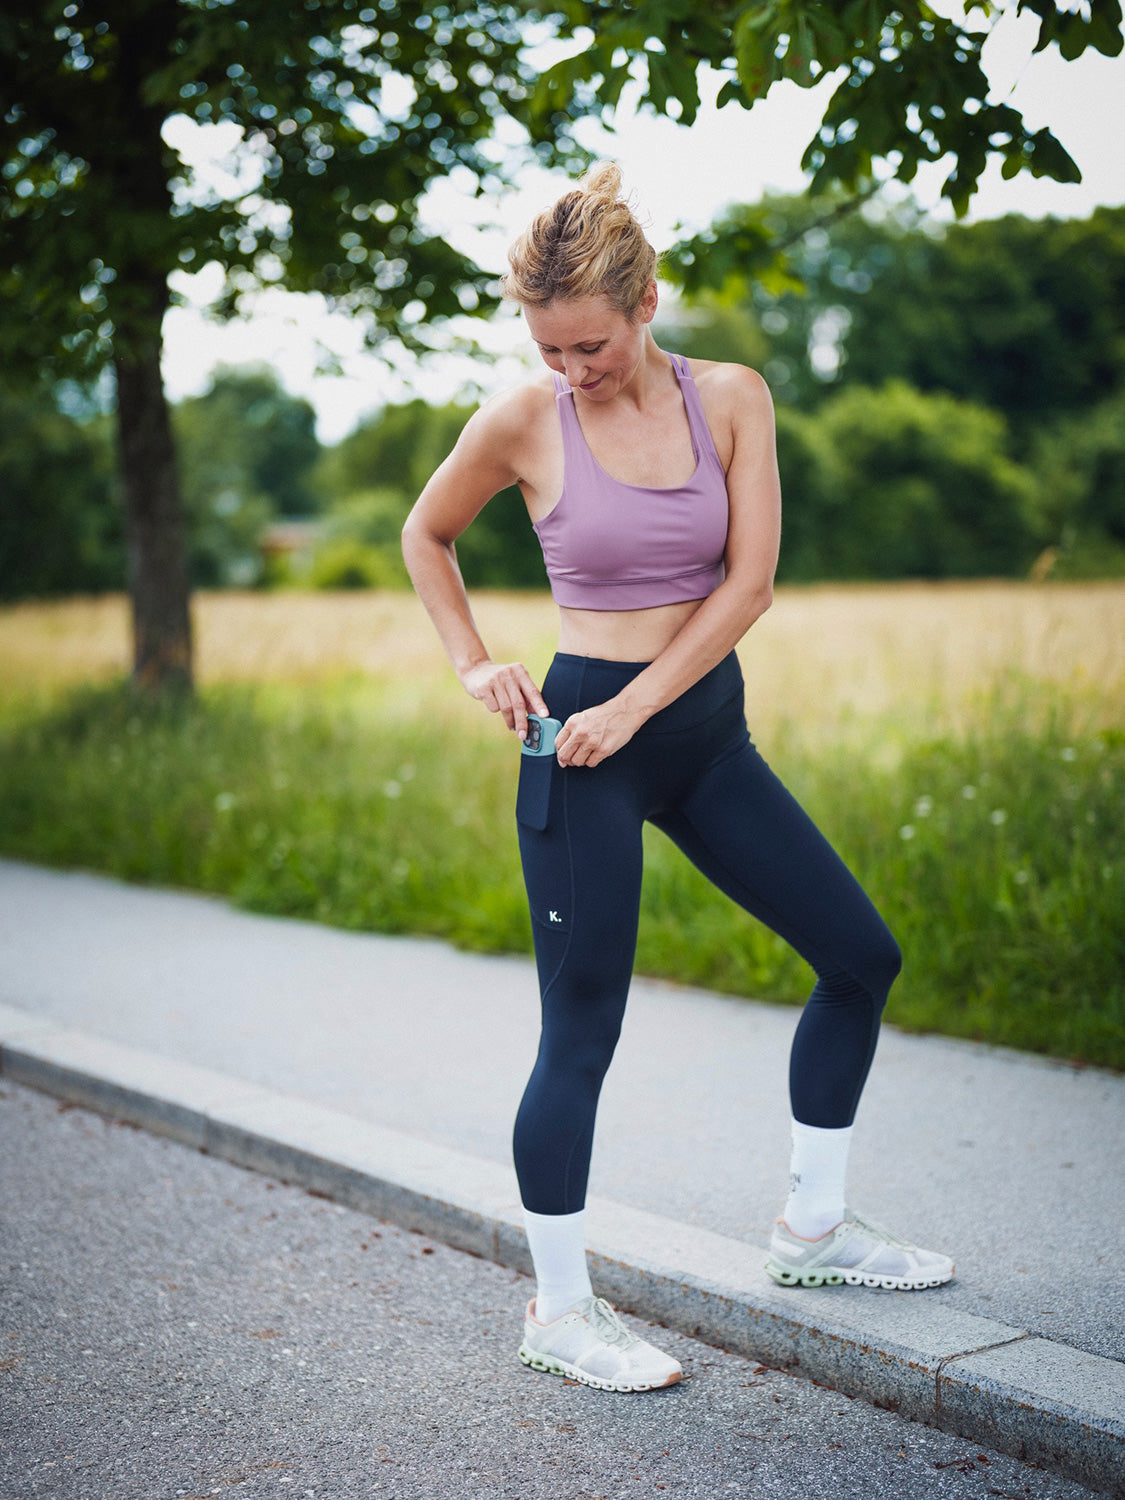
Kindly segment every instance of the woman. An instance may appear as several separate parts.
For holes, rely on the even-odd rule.
[[[518,302],[549,373],[492,399],[475,415],[416,503],[402,535],[407,566],[464,688],[526,741],[529,714],[561,720],[553,756],[521,756],[517,822],[542,994],[542,1043],[514,1125],[514,1155],[536,1280],[519,1353],[524,1362],[604,1389],[647,1390],[677,1382],[678,1362],[630,1334],[607,1303],[593,1295],[585,1259],[583,1211],[598,1095],[618,1037],[633,963],[641,877],[641,827],[646,818],[667,833],[717,886],[789,941],[814,968],[818,980],[797,1027],[790,1066],[793,1148],[790,1195],[772,1238],[767,1270],[782,1285],[817,1285],[849,1281],[911,1289],[940,1284],[954,1273],[948,1258],[910,1246],[845,1210],[844,1175],[852,1122],[876,1043],[880,1012],[901,961],[894,939],[848,870],[763,762],[747,737],[736,644],[769,606],[780,536],[780,497],[769,392],[759,374],[737,365],[672,357],[657,348],[650,327],[657,305],[654,253],[620,193],[620,172],[606,164],[535,220],[510,251],[506,295]],[[476,629],[455,557],[454,542],[493,495],[518,483],[540,541],[560,617],[559,649],[541,691],[521,663],[494,663]]]

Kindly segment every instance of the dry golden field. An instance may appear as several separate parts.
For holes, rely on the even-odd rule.
[[[998,687],[1020,693],[1028,715],[1063,700],[1088,728],[1125,723],[1125,583],[1044,584],[985,582],[981,583],[823,586],[780,588],[772,610],[756,624],[740,648],[748,684],[748,711],[753,730],[769,738],[798,726],[805,742],[870,735],[873,719],[910,737],[959,729],[995,700]],[[199,681],[282,681],[311,684],[339,675],[369,675],[415,699],[438,694],[451,713],[459,700],[435,635],[415,597],[406,593],[220,593],[197,594],[193,613]],[[9,606],[0,610],[0,683],[6,693],[46,692],[123,673],[129,665],[127,602],[117,596]],[[474,610],[483,635],[497,659],[522,659],[541,676],[553,650],[554,606],[546,594],[484,593],[474,596]]]

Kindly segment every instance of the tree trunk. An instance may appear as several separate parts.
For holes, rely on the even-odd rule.
[[[143,327],[115,357],[119,459],[123,493],[134,646],[133,682],[149,692],[167,688],[191,691],[192,683],[192,649],[185,527],[170,416],[161,376],[162,323],[168,300],[166,283],[153,281],[148,290]]]

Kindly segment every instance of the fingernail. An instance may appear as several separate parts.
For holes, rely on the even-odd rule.
[[[526,740],[526,730],[517,730],[517,735],[520,740]]]

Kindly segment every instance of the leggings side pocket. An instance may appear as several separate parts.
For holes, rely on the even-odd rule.
[[[548,825],[553,774],[559,769],[554,755],[538,756],[521,756],[516,805],[516,818],[518,823],[537,831],[544,831]]]

